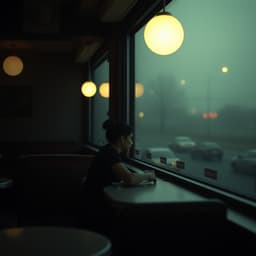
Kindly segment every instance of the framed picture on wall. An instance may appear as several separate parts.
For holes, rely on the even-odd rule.
[[[0,117],[31,117],[32,115],[32,87],[30,86],[21,86],[23,85],[15,86],[10,86],[12,85],[5,86],[1,86],[0,84]]]

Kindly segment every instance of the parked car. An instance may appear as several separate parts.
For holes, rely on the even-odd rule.
[[[169,144],[169,148],[173,150],[175,152],[187,152],[191,151],[191,150],[194,146],[195,148],[196,142],[191,139],[190,137],[186,136],[176,136],[173,141]]]
[[[251,149],[247,151],[246,151],[244,155],[238,155],[234,156],[231,160],[231,167],[235,170],[248,171],[252,171],[250,170],[256,171],[256,149]]]
[[[176,161],[181,161],[175,154],[174,152],[167,147],[150,147],[152,148],[147,148],[142,154],[142,160],[149,162],[153,164],[162,165],[176,168]]]
[[[202,142],[198,144],[191,150],[191,158],[194,159],[211,160],[216,160],[221,161],[223,158],[224,152],[220,145],[214,142]]]

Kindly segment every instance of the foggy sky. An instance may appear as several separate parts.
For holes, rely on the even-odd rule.
[[[207,99],[210,98],[211,107],[217,111],[226,105],[235,104],[247,108],[256,108],[256,83],[255,81],[256,51],[255,47],[256,43],[255,29],[256,19],[255,11],[256,7],[256,1],[246,0],[241,5],[241,1],[235,0],[216,1],[204,0],[186,1],[188,0],[179,0],[169,4],[166,9],[179,19],[183,24],[185,35],[184,42],[180,49],[174,54],[167,56],[160,56],[153,53],[148,49],[144,42],[143,36],[144,28],[137,32],[135,38],[136,63],[135,70],[136,81],[141,82],[144,86],[146,91],[157,85],[152,85],[151,81],[161,74],[168,74],[172,82],[172,86],[183,86],[184,93],[189,109],[196,108],[200,111],[204,111]],[[220,68],[224,66],[230,70],[226,73],[222,73]],[[180,80],[186,80],[185,85],[180,84]]]

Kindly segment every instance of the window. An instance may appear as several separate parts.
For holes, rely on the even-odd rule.
[[[166,163],[163,170],[187,177],[221,189],[254,201],[256,197],[256,164],[255,157],[246,157],[247,151],[254,152],[256,148],[256,88],[255,84],[256,76],[255,70],[256,62],[256,31],[254,27],[256,23],[255,11],[256,7],[256,2],[252,0],[241,1],[235,0],[218,1],[202,0],[191,1],[179,0],[167,5],[166,9],[180,20],[184,26],[185,38],[182,47],[174,54],[167,56],[162,56],[152,53],[145,45],[143,35],[144,27],[140,28],[134,35],[135,68],[134,73],[134,80],[143,87],[143,95],[135,97],[134,108],[135,138],[135,158],[153,164],[142,156],[151,148],[169,147],[184,164],[181,168],[172,168]]]
[[[93,71],[93,80],[96,84],[97,88],[97,92],[96,94],[92,99],[92,117],[91,137],[90,142],[95,145],[100,146],[106,143],[105,138],[105,134],[102,125],[105,120],[108,119],[109,97],[108,93],[109,91],[109,65],[108,60],[105,60],[99,64]]]

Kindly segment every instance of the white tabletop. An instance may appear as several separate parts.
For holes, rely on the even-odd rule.
[[[138,185],[132,186],[127,186],[120,184],[114,184],[105,188],[105,193],[108,198],[113,202],[123,204],[128,204],[151,203],[164,203],[187,202],[191,202],[206,201],[206,198],[199,195],[188,190],[187,190],[163,180],[157,178],[157,182],[155,184],[151,183],[143,183]]]
[[[203,213],[204,212],[216,213],[221,214],[224,218],[226,214],[226,208],[224,204],[220,200],[214,199],[210,199],[193,192],[169,182],[163,180],[158,177],[156,184],[142,184],[134,186],[127,186],[120,184],[115,184],[106,187],[104,191],[108,202],[114,209],[118,211],[122,210],[126,211],[128,208],[133,209],[138,208],[149,209],[162,209],[162,207],[175,214],[178,212],[184,213],[185,212]]]
[[[33,227],[13,228],[1,230],[0,233],[0,245],[1,255],[6,256],[15,256],[19,255],[34,256],[82,256],[92,255],[96,256],[107,255],[111,255],[111,243],[108,238],[100,234],[90,231],[82,229],[59,227],[37,227]]]

